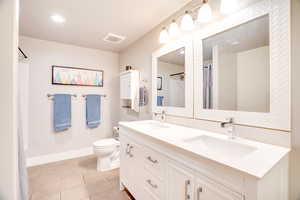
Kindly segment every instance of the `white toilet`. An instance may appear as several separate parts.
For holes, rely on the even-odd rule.
[[[93,143],[93,146],[94,152],[97,157],[97,170],[100,171],[106,171],[111,170],[117,168],[119,168],[120,164],[120,143],[117,139],[113,138],[109,138],[107,139],[102,139],[97,141]],[[116,128],[114,128],[114,131],[116,131]]]

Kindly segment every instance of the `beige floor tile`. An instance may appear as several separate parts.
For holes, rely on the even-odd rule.
[[[88,156],[80,158],[53,163],[31,168],[28,169],[30,180],[30,190],[32,194],[32,200],[88,200],[128,200],[127,193],[119,191],[119,171],[118,169],[105,172],[98,172],[96,169],[96,156]]]
[[[67,177],[62,179],[61,182],[61,189],[62,191],[65,190],[78,186],[84,185],[84,182],[83,177],[84,176],[75,174],[71,176],[69,176]]]
[[[117,191],[119,192],[111,192],[100,194],[98,194],[91,196],[91,200],[130,200],[129,196],[125,193],[127,192]]]
[[[84,172],[83,177],[85,184],[91,184],[102,181],[106,181],[108,180],[108,176],[110,176],[104,173],[95,172],[91,172],[89,173],[85,173]]]
[[[31,198],[31,200],[60,200],[60,193],[59,193],[48,195],[43,194],[39,193],[34,193]]]
[[[86,186],[82,185],[83,186],[77,186],[73,188],[66,190],[62,191],[61,194],[61,200],[79,200],[89,198],[89,194],[87,189]]]
[[[39,194],[50,195],[58,193],[61,191],[61,183],[59,182],[45,182],[43,183],[34,183],[30,185],[31,190],[30,188],[32,194],[39,193]]]
[[[100,193],[111,192],[109,191],[113,190],[113,185],[110,185],[109,182],[105,181],[106,180],[102,180],[97,182],[96,182],[92,184],[87,184],[86,187],[90,196]]]

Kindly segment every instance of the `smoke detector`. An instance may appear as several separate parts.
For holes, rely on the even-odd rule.
[[[117,35],[112,33],[108,33],[104,38],[103,40],[110,43],[114,43],[116,44],[120,43],[125,40],[126,37]]]

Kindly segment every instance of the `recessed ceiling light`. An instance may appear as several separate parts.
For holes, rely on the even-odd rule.
[[[64,17],[60,15],[54,14],[56,15],[52,15],[51,18],[55,23],[60,23],[61,24],[65,22],[66,21]]]

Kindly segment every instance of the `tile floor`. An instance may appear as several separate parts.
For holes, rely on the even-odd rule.
[[[126,192],[119,190],[119,170],[114,170],[107,172],[96,172],[96,157],[91,156],[75,159],[62,161],[54,163],[32,167],[28,169],[29,181],[30,200],[128,200],[130,199]]]

